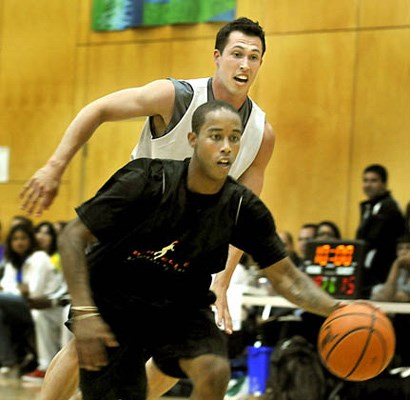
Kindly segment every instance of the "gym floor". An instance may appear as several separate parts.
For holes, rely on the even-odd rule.
[[[0,400],[39,400],[40,396],[40,384],[26,383],[18,379],[8,378],[0,378]],[[185,398],[165,397],[162,399],[171,400],[188,400]]]

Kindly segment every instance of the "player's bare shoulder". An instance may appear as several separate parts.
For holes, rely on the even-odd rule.
[[[170,121],[173,112],[175,99],[175,87],[171,80],[165,79],[160,79],[151,82],[141,87],[136,89],[135,96],[135,101],[143,105],[146,116],[160,117],[166,124]]]

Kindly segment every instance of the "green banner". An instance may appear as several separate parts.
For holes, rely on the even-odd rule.
[[[232,21],[235,17],[235,12],[236,0],[93,0],[92,17],[92,28],[96,31],[101,31],[122,30],[135,27],[148,26],[155,26],[175,24],[186,24],[221,21]]]

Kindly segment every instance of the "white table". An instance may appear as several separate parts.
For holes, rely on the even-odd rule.
[[[281,296],[252,295],[244,293],[242,296],[242,305],[265,306],[278,307],[301,308],[296,305],[290,302],[286,299]],[[387,313],[391,313],[410,314],[410,303],[388,302],[377,302],[371,301],[371,303],[377,306],[382,310]],[[342,300],[347,302],[351,302],[351,300]]]

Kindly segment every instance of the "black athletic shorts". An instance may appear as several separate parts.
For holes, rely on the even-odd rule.
[[[167,375],[179,378],[187,377],[180,368],[178,361],[181,358],[192,358],[207,354],[217,355],[228,358],[227,345],[227,335],[216,326],[214,314],[209,308],[193,311],[188,318],[183,321],[179,320],[176,324],[167,327],[165,334],[159,336],[155,344],[152,348],[152,356],[157,366]]]
[[[107,348],[110,360],[109,365],[97,372],[81,370],[80,377],[80,386],[85,400],[145,399],[146,381],[144,366],[147,359],[152,356],[157,366],[167,375],[179,378],[187,377],[179,367],[179,358],[193,358],[207,354],[216,355],[228,359],[227,340],[227,335],[216,326],[214,314],[209,306],[197,308],[184,307],[166,311],[149,307],[134,308],[126,310],[123,306],[114,310],[107,304],[98,304],[102,317],[110,326],[120,344],[118,348]]]

